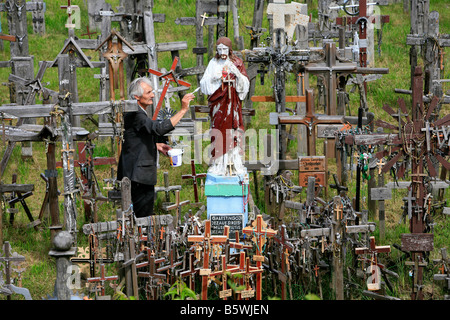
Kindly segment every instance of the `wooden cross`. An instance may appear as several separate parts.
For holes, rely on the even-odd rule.
[[[159,79],[164,79],[165,81],[161,94],[153,115],[152,119],[155,120],[157,119],[160,110],[165,96],[170,84],[174,82],[178,85],[184,86],[188,88],[192,85],[188,83],[175,77],[175,69],[177,66],[179,60],[179,56],[175,56],[171,67],[169,71],[165,73],[152,69],[148,69],[148,72],[154,75],[158,76]]]
[[[232,295],[232,289],[227,289],[227,274],[235,271],[239,268],[237,265],[233,265],[227,264],[227,260],[226,255],[221,255],[220,257],[221,265],[221,269],[210,273],[210,277],[221,275],[222,279],[221,278],[222,289],[219,293],[219,297],[224,300],[225,300]]]
[[[336,195],[340,195],[344,192],[348,191],[348,187],[344,186],[341,185],[338,179],[337,174],[333,174],[333,178],[335,183],[330,185],[330,188],[335,189],[336,189],[338,194]]]
[[[434,258],[433,263],[437,264],[441,264],[441,267],[439,268],[440,272],[441,273],[435,274],[434,273],[433,280],[438,281],[447,281],[447,289],[450,289],[450,260],[447,255],[447,248],[443,247],[445,248],[441,248],[441,254],[442,258],[438,260],[439,259],[435,259]]]
[[[11,255],[11,247],[9,242],[7,241],[6,240],[3,246],[3,252],[4,256],[0,256],[0,263],[5,263],[5,267],[3,271],[4,271],[6,277],[6,281],[5,282],[7,286],[11,285],[11,272],[10,263],[19,263],[25,261],[25,259],[23,256],[19,255],[15,252]],[[12,298],[8,295],[7,299],[9,300]]]
[[[307,126],[308,130],[307,141],[307,149],[308,155],[316,155],[316,138],[315,129],[317,125],[322,124],[344,124],[343,116],[324,115],[315,114],[314,108],[314,104],[313,89],[306,89],[306,112],[305,116],[279,116],[278,120],[280,124],[299,124]]]
[[[177,228],[178,224],[180,223],[179,218],[180,220],[181,211],[181,207],[190,203],[190,200],[180,201],[180,192],[179,190],[175,190],[175,194],[176,202],[172,205],[167,206],[164,208],[166,211],[170,211],[171,210],[176,209],[175,219],[174,223],[174,227]]]
[[[79,256],[76,258],[72,258],[69,260],[73,263],[89,263],[90,277],[93,278],[95,277],[95,272],[96,268],[95,268],[97,261],[101,261],[101,263],[114,263],[114,259],[107,259],[102,257],[103,253],[99,251],[98,241],[97,237],[93,234],[91,233],[88,238],[89,244],[89,257],[87,258],[83,258]]]
[[[375,237],[371,236],[370,239],[370,244],[369,248],[365,247],[359,248],[355,248],[355,254],[359,255],[360,254],[371,254],[371,260],[370,258],[371,264],[370,269],[372,273],[372,283],[368,283],[368,290],[375,291],[380,289],[380,281],[379,276],[377,272],[378,264],[377,258],[379,253],[389,253],[391,250],[390,246],[376,246],[375,241]]]
[[[170,192],[174,192],[176,190],[181,190],[181,185],[170,186],[169,183],[169,174],[168,172],[164,172],[164,187],[158,186],[155,187],[155,191],[156,193],[161,192],[163,191],[165,194],[165,199],[167,203],[167,205],[170,204]]]
[[[87,30],[87,33],[80,35],[82,36],[86,36],[86,34],[89,38],[90,39],[91,39],[91,35],[96,34],[98,33],[96,32],[90,32],[89,27],[90,26],[86,26]]]
[[[107,48],[103,55],[109,62],[110,90],[110,96],[111,100],[115,100],[115,90],[118,86],[120,80],[120,99],[123,100],[125,99],[125,84],[123,68],[123,63],[124,59],[129,55],[123,51],[123,42],[133,51],[135,51],[131,44],[126,41],[116,30],[112,30],[110,34],[95,50],[99,50],[107,41]],[[115,43],[113,40],[115,37],[117,40]]]
[[[16,211],[14,207],[16,202],[20,202],[22,206],[25,211],[27,216],[31,223],[27,226],[29,227],[33,227],[37,232],[38,228],[38,224],[39,226],[41,224],[41,220],[39,219],[35,221],[29,208],[25,201],[26,198],[34,194],[33,193],[32,191],[25,192],[23,195],[21,191],[17,190],[12,192],[11,197],[8,201],[8,203],[13,210],[12,211],[11,209],[10,222],[12,226],[14,219],[14,214]],[[14,173],[12,179],[12,184],[15,184],[17,179],[17,175],[18,174]]]
[[[195,257],[194,253],[190,253],[187,251],[185,251],[184,261],[184,265],[186,270],[180,272],[179,275],[181,279],[184,279],[185,277],[189,277],[189,287],[191,290],[195,290],[195,279],[194,275],[199,273],[200,268],[195,268],[195,264],[194,263]]]
[[[337,73],[355,73],[357,70],[357,65],[352,62],[339,62],[337,54],[336,46],[334,42],[327,42],[324,49],[325,51],[325,61],[316,63],[308,63],[305,67],[306,72],[314,74],[324,74],[327,90],[327,103],[326,103],[328,115],[337,115]]]
[[[336,205],[335,210],[334,210],[336,215],[334,216],[336,216],[336,220],[342,220],[343,218],[343,205],[342,203],[338,203],[340,204]]]
[[[280,226],[279,234],[274,238],[275,242],[281,246],[281,260],[282,258],[281,267],[281,273],[286,274],[289,270],[289,254],[294,251],[294,247],[292,243],[288,241],[288,237],[286,227],[284,224]],[[286,301],[286,281],[282,281],[281,286],[281,299]]]
[[[203,253],[203,265],[199,272],[202,277],[202,289],[201,300],[207,300],[207,296],[208,280],[210,276],[211,271],[209,258],[212,245],[217,244],[225,244],[228,240],[228,235],[211,235],[211,220],[205,220],[205,226],[203,235],[192,235],[188,236],[188,242],[198,243],[202,243]]]
[[[73,22],[71,21],[72,9],[71,0],[67,0],[68,2],[68,4],[63,6],[60,6],[60,9],[65,9],[67,12],[69,18],[68,21]],[[66,24],[65,27],[69,29],[73,29],[75,28],[75,24],[69,23],[71,24]]]
[[[352,17],[336,17],[336,24],[340,25],[359,24],[359,37],[361,44],[359,48],[359,62],[361,67],[367,67],[367,36],[368,22],[374,22],[376,18],[382,23],[389,23],[389,15],[378,16],[372,15],[369,18],[367,15],[367,0],[359,0],[359,15]]]
[[[158,279],[161,281],[166,279],[166,274],[157,273],[156,265],[163,263],[165,261],[164,257],[156,259],[155,255],[150,248],[146,248],[147,256],[148,261],[137,264],[136,267],[137,269],[148,266],[148,272],[144,272],[142,271],[138,272],[138,277],[144,277],[149,279],[148,288],[153,289],[151,293],[151,300],[156,300],[156,289],[153,285],[153,281]]]
[[[262,266],[258,266],[258,264],[256,267],[251,265],[249,256],[247,257],[245,261],[244,286],[245,284],[246,288],[246,289],[240,291],[240,297],[245,299],[248,298],[252,298],[255,294],[255,293],[250,284],[249,278],[250,280],[251,275],[256,274],[256,300],[260,300],[262,299],[258,296],[258,292],[261,288],[261,284],[259,284],[259,282],[258,278],[261,278],[263,271],[263,270]]]
[[[99,283],[96,288],[100,288],[101,296],[105,296],[105,282],[108,281],[113,281],[118,280],[118,276],[106,276],[105,273],[105,264],[101,263],[103,264],[100,264],[100,270],[101,274],[100,277],[87,278],[87,282],[90,283]]]
[[[231,276],[238,275],[244,275],[246,271],[246,256],[245,251],[240,251],[239,254],[239,265],[237,265],[233,267],[233,271],[230,272]],[[236,280],[241,287],[244,283],[244,277],[240,277],[242,278],[235,280],[236,283]],[[240,300],[241,300],[241,295],[239,291],[237,299]]]
[[[192,179],[193,181],[194,191],[194,195],[195,203],[192,204],[197,206],[202,204],[199,201],[197,185],[197,179],[200,178],[204,178],[206,177],[206,173],[202,173],[198,174],[196,173],[195,164],[194,160],[191,160],[191,175],[185,174],[187,175],[182,175],[182,179]]]
[[[378,163],[377,161],[378,172],[379,176],[381,174],[383,166],[384,166],[385,162],[384,163],[383,159],[380,159]]]
[[[257,268],[261,268],[264,257],[262,256],[263,252],[263,248],[268,238],[274,237],[277,233],[277,231],[269,228],[267,228],[267,223],[264,222],[262,215],[257,215],[256,220],[252,222],[252,227],[246,227],[242,230],[245,235],[252,237],[253,241],[256,245],[256,253],[253,257],[257,264]],[[257,286],[256,293],[256,299],[261,301],[262,293],[262,282],[261,273],[258,273],[256,279]]]
[[[413,288],[413,292],[416,293],[417,297],[420,297],[419,293],[423,293],[422,289],[423,285],[421,283],[421,278],[419,275],[421,272],[422,267],[424,267],[428,265],[426,261],[419,255],[415,255],[414,260],[412,261],[405,261],[405,265],[410,266],[414,266],[413,276],[414,280],[413,281],[414,285]]]
[[[169,282],[172,286],[173,282],[173,280],[175,273],[175,268],[183,264],[183,260],[177,261],[176,260],[177,250],[176,252],[175,244],[171,245],[170,246],[170,251],[168,255],[169,264],[168,262],[168,264],[157,269],[157,272],[160,273],[166,271],[168,276],[170,276]],[[171,235],[168,236],[171,237]]]

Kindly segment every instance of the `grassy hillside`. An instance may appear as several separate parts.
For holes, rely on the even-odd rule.
[[[384,103],[396,109],[398,97],[405,98],[409,109],[409,97],[395,93],[394,88],[410,89],[409,47],[406,43],[406,36],[409,32],[409,14],[403,12],[402,3],[381,7],[382,14],[390,15],[390,22],[384,25],[381,56],[376,56],[375,67],[388,67],[390,72],[379,80],[367,84],[369,111],[376,113],[374,118],[392,121],[381,108]],[[26,268],[22,275],[22,285],[30,290],[33,300],[52,294],[56,273],[54,260],[47,255],[50,248],[50,232],[46,227],[38,232],[26,227],[28,220],[20,205],[15,205],[21,209],[16,216],[14,226],[9,225],[9,214],[3,214],[3,239],[10,242],[13,250],[26,257],[26,262],[21,265]],[[196,58],[192,51],[195,46],[195,29],[191,26],[181,26],[173,23],[178,16],[190,17],[195,15],[195,0],[156,0],[153,12],[166,14],[166,23],[155,25],[156,42],[187,41],[189,50],[180,52],[181,63],[184,68],[196,66]],[[65,11],[59,8],[66,1],[46,0],[46,34],[42,36],[32,34],[31,16],[28,12],[28,26],[30,55],[34,55],[34,69],[37,74],[39,61],[54,60],[61,49],[67,36],[67,30],[64,26],[67,17]],[[38,216],[44,197],[46,185],[38,175],[46,170],[45,143],[33,143],[33,158],[22,160],[20,145],[16,146],[1,181],[5,184],[11,183],[12,173],[18,173],[17,183],[33,183],[36,191],[26,201],[34,217]],[[404,190],[393,191],[393,199],[386,202],[386,238],[383,244],[400,243],[400,233],[409,233],[408,223],[399,223],[402,212]],[[163,185],[163,171],[169,171],[171,185],[182,185],[181,198],[193,200],[191,182],[180,179],[189,169],[186,165],[179,168],[171,168],[168,159],[161,158],[157,184]],[[99,70],[77,69],[80,102],[98,101],[99,82],[92,77]],[[388,265],[400,275],[394,295],[409,300],[410,284],[406,270],[401,262],[403,253],[393,248]],[[439,257],[439,248],[449,246],[450,220],[441,214],[435,217],[435,249],[431,254],[431,259]],[[253,0],[239,0],[239,29],[247,48],[250,43],[250,35],[245,27],[252,25],[253,13]],[[255,103],[256,114],[253,118],[249,127],[257,129],[270,129],[268,114],[276,110],[273,103]],[[450,20],[448,15],[450,4],[447,0],[432,0],[430,11],[435,10],[441,13],[440,22],[440,33],[450,34]],[[81,29],[74,30],[77,37],[84,38],[88,21],[85,0],[72,0],[71,3],[81,8]],[[94,157],[114,156],[108,139],[95,141]],[[98,203],[100,221],[114,220],[116,208],[110,203]],[[46,71],[43,83],[53,90],[58,90],[57,67]],[[102,192],[106,195],[104,180],[111,175],[109,166],[96,167],[95,173]],[[442,299],[443,293],[431,281],[427,280],[426,287],[427,298]],[[160,53],[158,57],[158,67],[168,69],[173,61],[169,53]],[[359,95],[355,93],[350,95],[350,109],[352,115],[356,115],[359,104]],[[450,79],[450,57],[446,53],[441,78]],[[266,80],[265,86],[257,85],[255,95],[264,95],[272,91],[270,81]],[[0,86],[0,104],[9,104],[9,94],[7,86]],[[256,205],[264,212],[264,204],[262,184],[260,179],[260,190],[255,190],[251,176],[251,193],[260,192],[260,202]],[[4,41],[4,50],[0,52],[0,61],[10,60],[9,43]],[[288,95],[294,94],[295,74],[287,77]],[[78,199],[79,229],[85,223],[82,202]],[[3,67],[0,71],[0,83],[6,83],[11,69]],[[313,20],[317,18],[317,1],[313,1],[313,5],[308,11],[312,13]],[[7,34],[6,13],[1,13],[2,31]],[[87,50],[87,55],[97,62],[100,53]],[[83,118],[82,125],[89,130],[95,130],[91,122]],[[206,172],[207,163],[196,165],[197,173]],[[58,169],[58,188],[63,189],[62,170]],[[63,221],[64,201],[60,195],[60,221]],[[294,158],[296,154],[295,144],[291,144],[288,157]],[[233,39],[232,18],[230,13],[229,22],[229,37]],[[349,194],[354,197],[355,187],[354,182],[349,183]],[[436,270],[431,268],[423,278],[431,279]],[[163,213],[161,206],[161,194],[156,203],[158,212]],[[442,116],[450,112],[448,104],[442,107]],[[0,149],[2,156],[7,143],[0,141]],[[367,197],[367,182],[363,186],[362,197]],[[80,236],[80,246],[87,246],[87,240]],[[195,77],[189,77],[185,80],[195,85]],[[449,206],[450,191],[446,190],[445,197]],[[180,103],[174,99],[173,106],[177,110]],[[444,92],[450,89],[450,85],[444,82]],[[110,1],[114,9],[119,1]],[[204,131],[209,127],[209,123],[203,123]],[[263,27],[268,28],[268,21],[264,20]],[[294,183],[298,183],[298,175],[294,175]],[[206,204],[206,199],[202,194],[200,200]],[[322,153],[320,140],[317,149]],[[49,225],[50,221],[46,220],[43,225]],[[55,151],[60,154],[61,146]],[[334,173],[332,164],[329,172]],[[41,103],[40,96],[35,103]],[[207,146],[209,141],[204,141],[203,145]],[[205,44],[208,38],[205,31]],[[120,28],[116,22],[113,27]],[[0,294],[0,300],[6,298]],[[205,66],[208,61],[205,55]],[[378,238],[378,230],[374,233]],[[364,210],[366,204],[362,201]]]

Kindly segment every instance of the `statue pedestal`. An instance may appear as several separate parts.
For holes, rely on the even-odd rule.
[[[208,172],[205,183],[205,194],[207,198],[207,217],[211,222],[211,235],[222,235],[226,224],[230,227],[230,235],[234,240],[235,231],[239,231],[240,235],[248,220],[248,193],[249,179],[247,173],[241,175],[225,176],[210,174]]]

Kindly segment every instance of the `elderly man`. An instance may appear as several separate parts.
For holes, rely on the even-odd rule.
[[[211,127],[211,141],[213,148],[211,155],[211,163],[208,172],[220,175],[227,175],[230,171],[226,169],[229,164],[233,165],[233,173],[241,174],[244,170],[242,158],[243,152],[240,146],[242,136],[243,138],[244,127],[242,113],[242,101],[246,96],[249,90],[249,81],[243,61],[233,53],[231,41],[228,37],[222,37],[217,40],[216,46],[217,54],[209,63],[200,82],[201,91],[208,96],[208,106],[210,107]]]
[[[181,119],[189,109],[189,104],[194,98],[194,94],[187,94],[183,97],[181,105],[181,110],[168,119],[160,121],[151,119],[147,113],[147,107],[153,104],[154,94],[150,79],[143,77],[134,80],[129,86],[128,93],[130,98],[136,99],[138,107],[138,112],[129,112],[124,114],[124,140],[118,166],[117,180],[121,180],[124,177],[128,177],[131,181],[131,195],[133,206],[133,211],[137,217],[145,217],[153,214],[154,197],[154,187],[157,181],[157,150],[166,155],[171,148],[170,146],[162,142],[163,136],[173,130],[175,126]]]

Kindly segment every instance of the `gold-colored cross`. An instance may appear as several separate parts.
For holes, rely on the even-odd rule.
[[[378,174],[381,174],[381,171],[385,163],[383,160],[384,159],[380,159],[378,163],[377,162],[378,170]]]
[[[201,25],[203,28],[205,20],[206,19],[208,19],[208,17],[206,13],[206,11],[202,16],[201,14],[202,19],[203,17]]]

